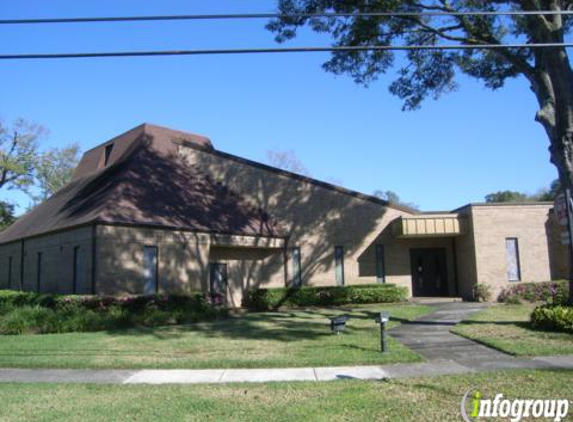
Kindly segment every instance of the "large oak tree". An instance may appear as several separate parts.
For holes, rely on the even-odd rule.
[[[399,45],[415,45],[434,46],[442,44],[462,44],[467,45],[525,43],[543,44],[550,43],[563,43],[572,26],[572,18],[562,15],[536,15],[504,16],[416,15],[420,13],[485,12],[508,11],[564,11],[573,7],[573,0],[517,0],[495,1],[469,0],[278,0],[278,8],[283,17],[270,22],[266,27],[275,33],[277,42],[284,42],[296,36],[296,28],[308,25],[316,32],[331,34],[334,46]],[[556,165],[562,185],[573,188],[573,76],[567,50],[561,47],[550,48],[510,48],[487,50],[477,48],[466,50],[411,50],[406,53],[407,59],[398,71],[398,77],[390,86],[390,92],[404,100],[404,109],[416,109],[428,97],[437,97],[456,88],[456,70],[481,80],[491,89],[501,89],[508,78],[526,77],[539,106],[536,119],[544,128],[549,140],[550,160]],[[395,65],[395,52],[378,51],[336,51],[324,65],[325,69],[336,74],[349,74],[357,83],[368,84]],[[412,15],[331,17],[307,16],[327,13],[352,14],[370,12],[406,12]]]

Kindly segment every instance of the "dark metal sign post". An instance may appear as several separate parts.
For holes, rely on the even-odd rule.
[[[385,312],[380,312],[379,316],[376,320],[376,322],[380,324],[381,344],[381,352],[384,353],[388,350],[387,346],[386,329],[386,325],[390,318],[389,313]]]
[[[568,303],[573,306],[573,201],[570,189],[566,189],[567,216],[567,226],[569,237],[569,294]]]

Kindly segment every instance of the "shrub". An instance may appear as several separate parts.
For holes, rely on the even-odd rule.
[[[518,304],[516,303],[529,302],[533,303],[540,302],[546,302],[554,304],[565,304],[568,297],[568,282],[564,280],[557,281],[536,283],[518,283],[502,290],[498,297],[499,302],[509,303]]]
[[[80,309],[69,313],[55,313],[61,318],[61,322],[59,332],[87,332],[98,331],[113,327],[113,323],[108,316],[88,309]]]
[[[407,300],[408,294],[407,288],[396,286],[392,284],[373,284],[371,285],[341,286],[313,287],[308,286],[297,288],[274,288],[250,290],[247,295],[244,306],[254,310],[264,310],[275,309],[281,306],[327,306],[352,304],[401,302]]]
[[[474,291],[473,296],[476,301],[481,302],[487,302],[491,301],[492,297],[491,287],[489,285],[483,284],[478,284],[474,286]]]
[[[0,319],[0,334],[40,334],[60,331],[60,327],[58,319],[54,311],[50,309],[39,306],[30,306],[26,305],[21,307],[16,307]]]
[[[569,306],[553,305],[546,305],[535,308],[531,315],[531,324],[534,328],[552,331],[557,331],[573,333],[573,307]]]
[[[94,331],[129,327],[138,324],[150,326],[211,320],[227,315],[227,309],[212,307],[201,294],[149,295],[115,297],[111,296],[90,296],[41,294],[30,292],[0,291],[0,334],[75,332]]]

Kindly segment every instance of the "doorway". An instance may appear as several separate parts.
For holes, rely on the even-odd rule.
[[[449,296],[448,279],[446,252],[446,248],[425,248],[421,249],[411,249],[410,254],[411,261],[412,289],[413,296],[432,297],[440,297]]]
[[[215,305],[222,305],[226,304],[227,300],[227,286],[228,282],[227,277],[227,264],[217,263],[210,263],[210,291],[211,303]]]

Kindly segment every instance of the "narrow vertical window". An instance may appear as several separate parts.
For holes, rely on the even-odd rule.
[[[507,270],[507,276],[509,281],[521,281],[521,275],[519,254],[518,239],[516,238],[506,238],[506,248]]]
[[[79,246],[75,246],[73,254],[73,283],[72,288],[73,294],[77,294],[78,290],[78,286],[84,287],[84,256],[82,248]]]
[[[36,289],[39,294],[41,288],[42,282],[42,277],[43,273],[42,264],[43,255],[40,251],[37,255],[37,281],[36,279],[37,284]]]
[[[376,273],[377,283],[385,283],[385,263],[384,250],[384,246],[379,244],[375,246]]]
[[[8,288],[11,288],[12,282],[12,269],[13,259],[11,255],[8,259],[7,278]]]
[[[343,246],[335,246],[335,269],[336,285],[343,286],[345,281],[344,278],[344,250]]]
[[[291,249],[291,258],[292,272],[291,287],[298,287],[302,286],[302,282],[301,259],[301,254],[300,247],[295,247]]]
[[[111,155],[111,154],[113,150],[114,144],[110,144],[105,147],[104,158],[104,166],[107,166],[109,162]]]
[[[153,294],[157,293],[158,289],[158,248],[155,246],[144,246],[144,276],[145,280],[144,293],[147,294]]]

